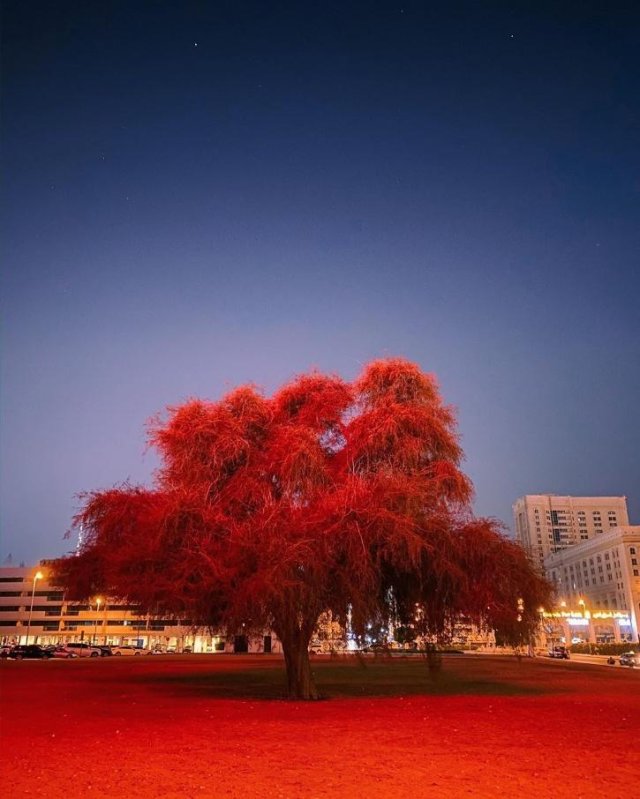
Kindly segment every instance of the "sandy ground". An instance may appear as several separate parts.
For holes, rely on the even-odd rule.
[[[167,656],[76,661],[28,661],[0,663],[2,694],[2,763],[0,791],[4,797],[203,797],[548,797],[559,799],[629,799],[640,795],[640,673],[625,669],[538,659],[517,664],[514,659],[462,657],[445,661],[445,673],[463,681],[444,695],[344,696],[314,703],[298,703],[256,698],[242,688],[242,674],[270,669],[277,680],[283,663],[275,658],[236,656]],[[523,692],[510,695],[486,686],[493,680]],[[406,662],[407,675],[424,672],[424,663]],[[325,664],[316,660],[320,685]],[[227,687],[224,680],[236,673],[240,678]],[[362,683],[372,680],[370,670],[363,670]],[[358,666],[346,663],[338,668],[354,670]]]

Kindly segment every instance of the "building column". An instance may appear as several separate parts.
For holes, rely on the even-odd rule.
[[[620,623],[618,619],[613,619],[614,643],[621,643],[622,639],[620,627]]]

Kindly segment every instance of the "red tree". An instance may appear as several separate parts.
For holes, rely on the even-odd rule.
[[[329,610],[343,622],[349,613],[354,631],[362,633],[371,619],[394,619],[398,623],[414,622],[418,603],[422,631],[439,636],[462,614],[479,623],[511,625],[521,596],[525,607],[520,629],[530,629],[539,604],[546,599],[547,584],[534,573],[521,549],[501,535],[494,521],[473,519],[470,510],[471,484],[459,468],[462,455],[455,431],[454,413],[441,402],[434,378],[402,359],[371,362],[354,383],[316,373],[300,376],[268,398],[253,387],[240,387],[215,403],[193,400],[170,410],[167,420],[155,420],[150,427],[150,443],[159,450],[163,464],[152,489],[131,486],[90,493],[74,523],[85,531],[80,553],[57,562],[58,579],[75,599],[85,598],[99,591],[137,603],[149,614],[173,614],[216,629],[273,629],[282,642],[290,698],[317,698],[307,648],[320,613]]]

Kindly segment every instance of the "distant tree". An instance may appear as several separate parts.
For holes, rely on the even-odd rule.
[[[420,632],[438,635],[460,614],[480,623],[503,625],[514,618],[518,597],[525,596],[525,626],[537,620],[537,607],[546,600],[548,585],[531,568],[522,550],[502,536],[494,521],[473,519],[470,509],[471,484],[459,468],[462,454],[455,431],[454,413],[441,402],[435,379],[405,360],[391,359],[370,363],[353,383],[314,372],[298,377],[268,398],[251,385],[236,389],[217,402],[191,400],[150,423],[149,438],[163,459],[153,488],[126,486],[87,494],[74,524],[85,531],[79,553],[57,562],[58,580],[76,600],[102,592],[139,604],[145,613],[190,618],[194,624],[232,631],[271,627],[283,643],[289,697],[312,700],[318,696],[309,664],[308,645],[320,614],[327,611],[346,628],[347,615],[355,635],[364,636],[369,623],[414,624],[416,603],[421,606]]]

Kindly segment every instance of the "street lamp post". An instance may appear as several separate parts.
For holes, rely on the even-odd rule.
[[[520,657],[523,640],[521,623],[523,619],[524,609],[524,602],[523,598],[517,598],[517,621],[519,624],[519,636],[518,634],[519,643],[518,645],[519,651],[518,653]]]
[[[37,571],[33,578],[33,585],[32,590],[30,607],[28,619],[26,641],[27,646],[29,642],[30,630],[32,616],[34,600],[36,584],[38,580],[43,578],[43,572]]]
[[[99,611],[102,600],[99,596],[96,599],[96,614],[94,628],[94,637],[93,644],[95,645],[97,641],[97,633],[98,619]]]
[[[592,619],[591,612],[587,609],[585,599],[579,598],[578,605],[580,606],[583,619],[587,621],[587,635],[591,652],[591,646],[597,643],[595,629]]]

